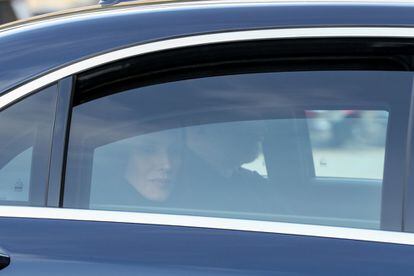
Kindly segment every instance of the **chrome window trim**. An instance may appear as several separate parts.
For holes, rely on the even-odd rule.
[[[80,61],[74,63],[65,67],[58,69],[25,84],[0,96],[0,109],[14,102],[36,90],[40,89],[52,83],[71,75],[102,65],[125,58],[162,51],[186,47],[231,42],[251,41],[265,39],[329,38],[344,37],[375,37],[398,38],[414,38],[414,28],[408,27],[321,27],[315,28],[285,28],[226,32],[197,35],[169,39],[142,44],[102,54]]]
[[[101,222],[120,223],[173,226],[215,229],[281,234],[296,235],[312,237],[334,238],[351,240],[375,242],[408,245],[414,245],[414,234],[399,232],[338,227],[275,222],[237,219],[205,217],[197,216],[159,214],[130,212],[110,211],[55,208],[37,207],[20,207],[0,206],[0,218],[44,219]]]

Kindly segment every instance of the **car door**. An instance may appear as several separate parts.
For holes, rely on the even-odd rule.
[[[93,58],[71,66],[67,78],[57,72],[57,111],[54,116],[53,141],[49,145],[48,185],[44,189],[42,207],[9,207],[15,202],[6,202],[1,209],[0,245],[11,263],[3,270],[10,275],[45,274],[75,275],[196,274],[328,275],[405,274],[413,271],[413,235],[403,232],[403,204],[407,158],[413,75],[410,70],[411,46],[406,40],[353,38],[280,39],[265,30],[255,38],[247,31],[235,39],[235,33],[185,38],[173,48],[170,40],[129,48],[100,56],[100,65]],[[343,135],[344,143],[323,145],[320,135]],[[362,140],[360,130],[379,122],[378,131],[369,132]],[[9,107],[16,107],[39,92]],[[366,140],[381,141],[373,146]]]

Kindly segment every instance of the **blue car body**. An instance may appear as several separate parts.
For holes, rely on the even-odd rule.
[[[267,226],[253,220],[244,230],[240,221],[234,222],[240,226],[228,227],[225,220],[220,227],[218,222],[191,223],[192,216],[180,218],[191,221],[184,224],[155,221],[151,223],[139,214],[123,214],[123,219],[108,220],[117,216],[117,211],[105,211],[95,219],[87,210],[67,210],[63,208],[61,182],[64,166],[67,132],[55,132],[50,164],[48,194],[45,203],[35,207],[19,207],[3,206],[0,215],[0,252],[8,256],[10,263],[0,272],[7,275],[224,275],[411,275],[414,271],[414,240],[412,222],[411,174],[407,174],[406,203],[395,207],[398,211],[390,216],[397,221],[393,226],[379,230],[344,229],[329,225],[317,228],[304,224],[305,230],[298,232],[287,230],[283,224]],[[414,4],[404,3],[287,2],[171,2],[150,4],[130,3],[112,6],[95,7],[32,19],[26,22],[9,24],[0,28],[0,98],[44,76],[71,65],[105,54],[131,47],[179,38],[227,32],[283,29],[361,27],[410,29],[414,27]],[[65,89],[68,95],[59,98],[56,119],[66,131],[70,107],[73,78],[61,78],[58,89]],[[3,104],[2,108],[10,106],[22,98],[15,98],[12,103]]]

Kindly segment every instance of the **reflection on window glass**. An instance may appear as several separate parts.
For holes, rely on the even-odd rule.
[[[56,86],[52,86],[36,93],[5,109],[0,112],[0,200],[1,204],[28,205],[41,206],[45,204],[46,192],[46,187],[51,143],[52,129],[56,104]]]
[[[379,229],[380,225],[385,143],[389,113],[379,110],[378,106],[387,106],[386,110],[408,110],[412,80],[411,72],[314,71],[228,75],[183,80],[129,89],[82,103],[73,108],[66,169],[64,207],[220,217]],[[365,110],[344,110],[348,106],[368,106]],[[315,171],[317,176],[328,176],[322,179],[310,173]],[[397,95],[388,91],[401,91]]]
[[[254,186],[264,182],[266,171],[263,156],[260,149],[263,138],[264,125],[259,121],[239,122],[212,124],[157,132],[121,140],[95,149],[93,158],[95,161],[92,169],[91,196],[90,200],[93,207],[108,209],[108,203],[112,201],[112,206],[161,206],[168,204],[175,206],[208,206],[210,198],[202,196],[216,193],[217,205],[222,204],[221,209],[231,209],[231,204],[226,199],[231,189],[239,193],[243,186],[250,185]],[[241,206],[248,203],[245,197],[242,202],[237,203]],[[112,170],[105,169],[110,162]]]
[[[32,147],[31,147],[15,157],[6,165],[0,170],[0,200],[15,201],[29,201],[29,190],[31,167],[32,151],[33,153]]]
[[[388,117],[388,112],[384,111],[342,110],[310,110],[306,111],[312,147],[313,158],[315,169],[315,175],[319,177],[336,177],[353,178],[382,179],[383,175],[385,151],[385,145]]]

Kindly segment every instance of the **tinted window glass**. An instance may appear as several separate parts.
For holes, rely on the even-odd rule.
[[[4,110],[0,114],[0,203],[10,205],[31,205],[40,206],[45,204],[47,179],[52,130],[56,100],[56,87],[53,86],[28,97]]]
[[[21,201],[25,202],[29,201],[29,190],[31,167],[31,161],[33,152],[32,147],[19,154],[7,164],[0,170],[0,183],[4,183],[1,187],[1,196],[0,200],[6,200]]]
[[[177,81],[132,89],[74,106],[69,144],[64,203],[66,207],[198,215],[371,228],[380,228],[382,179],[384,164],[384,150],[393,151],[384,143],[393,110],[408,110],[407,100],[410,95],[412,73],[371,71],[315,71],[309,72],[260,73],[221,76]],[[312,126],[311,111],[326,110],[327,119],[346,110],[356,110],[375,119],[365,121],[365,117],[352,118],[359,122],[370,126],[378,119],[385,125],[378,131],[370,133],[366,139],[379,141],[372,147],[379,152],[376,162],[369,162],[370,154],[360,148],[367,143],[357,136],[344,137],[340,145],[325,147],[322,140],[317,140],[316,126]],[[355,173],[360,165],[352,159],[342,159],[341,155],[353,154],[357,151],[372,174]],[[322,153],[342,161],[331,162],[337,167],[325,172],[319,167]],[[339,131],[348,132],[346,124],[337,126]],[[329,182],[315,177],[329,175]]]
[[[383,175],[385,152],[385,144],[388,119],[388,112],[371,110],[367,111],[361,110],[308,110],[306,112],[311,142],[316,177],[340,177],[351,178],[382,179]]]

